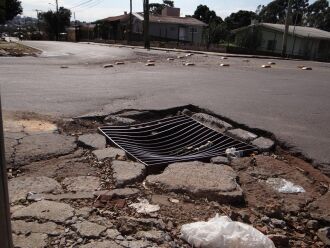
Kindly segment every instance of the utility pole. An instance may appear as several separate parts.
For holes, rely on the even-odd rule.
[[[0,150],[1,154],[0,159],[0,167],[1,165],[0,172],[0,247],[5,248],[13,248],[12,233],[11,228],[10,213],[10,209],[8,191],[7,173],[5,161],[4,141],[3,126],[2,116],[1,99],[0,95]]]
[[[39,12],[41,12],[41,10],[35,9],[35,10],[37,14],[37,23],[39,35],[40,35],[40,23],[39,16]]]
[[[292,5],[292,0],[289,0],[288,3],[288,7],[286,16],[285,25],[285,29],[283,37],[282,55],[284,57],[286,54],[287,50],[287,46],[288,34],[291,17]]]
[[[59,13],[58,0],[55,0],[56,4],[56,39],[58,42],[59,38]]]
[[[145,49],[150,49],[150,44],[149,27],[149,0],[144,0],[144,38],[145,46],[144,44]]]
[[[132,17],[133,19],[132,14],[132,0],[130,0],[130,12],[129,27],[129,41],[133,40],[132,39]]]

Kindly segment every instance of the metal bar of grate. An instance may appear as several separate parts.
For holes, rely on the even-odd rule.
[[[185,115],[180,115],[146,123],[127,126],[104,126],[99,129],[110,141],[136,159],[148,166],[165,166],[171,163],[178,162],[183,162],[209,159],[216,156],[224,155],[227,148],[236,148],[236,150],[242,152],[244,156],[248,155],[259,150],[255,147],[215,131],[205,126],[201,123]]]

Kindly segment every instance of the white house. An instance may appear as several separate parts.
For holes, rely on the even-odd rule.
[[[330,32],[323,31],[315,28],[298,26],[289,26],[289,31],[286,54],[304,58],[315,59],[330,59]],[[285,25],[280,24],[262,23],[257,23],[249,26],[240,28],[232,31],[235,35],[235,43],[238,45],[242,45],[248,36],[254,36],[254,44],[256,45],[255,50],[261,52],[279,54],[282,52],[284,29],[285,31]]]

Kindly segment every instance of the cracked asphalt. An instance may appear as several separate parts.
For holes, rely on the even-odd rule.
[[[270,60],[251,58],[249,62],[244,62],[242,58],[230,58],[224,62],[229,63],[230,67],[218,67],[223,61],[217,56],[196,55],[171,62],[165,58],[186,54],[181,53],[113,47],[90,44],[40,41],[29,41],[24,43],[44,51],[39,57],[0,57],[0,78],[2,99],[5,112],[23,111],[49,115],[56,117],[72,117],[93,112],[109,113],[121,109],[163,109],[181,105],[192,104],[207,109],[253,128],[259,128],[272,132],[280,139],[294,146],[307,156],[329,167],[330,162],[330,111],[330,64],[304,61],[272,60],[277,63],[270,69],[262,69],[261,64],[265,64]],[[125,60],[125,65],[104,69],[103,64],[116,62]],[[156,67],[144,66],[148,59],[156,59]],[[311,66],[313,71],[303,71],[297,67],[301,65]],[[191,67],[183,66],[183,61],[196,63]],[[61,68],[64,64],[67,68]]]

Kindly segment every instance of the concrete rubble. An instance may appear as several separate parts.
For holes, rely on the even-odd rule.
[[[215,157],[206,162],[173,163],[162,170],[149,175],[145,165],[134,161],[118,148],[107,146],[104,136],[95,133],[95,124],[86,120],[80,127],[72,122],[58,128],[60,135],[53,129],[42,134],[39,140],[33,131],[22,134],[20,125],[16,126],[16,134],[7,135],[9,149],[6,156],[15,167],[8,170],[13,236],[15,246],[31,248],[46,247],[80,247],[84,248],[133,247],[191,247],[180,237],[180,229],[184,224],[207,220],[216,214],[229,216],[232,220],[242,222],[252,226],[272,240],[277,247],[325,247],[329,242],[329,178],[306,162],[287,153],[282,153],[277,144],[272,140],[241,129],[209,114],[199,113],[187,109],[181,112],[191,115],[205,125],[257,146],[261,152],[250,157],[237,158],[230,160],[226,157]],[[147,111],[130,110],[119,114],[111,114],[109,118],[104,117],[103,122],[97,122],[97,127],[106,124],[125,125],[140,121],[142,116],[152,118],[152,114]],[[282,178],[302,187],[306,192],[285,194],[278,191],[265,182],[275,178]],[[157,206],[157,211],[139,213],[131,204],[145,203],[151,206]],[[31,149],[26,146],[35,142]],[[80,147],[76,147],[76,139]]]

